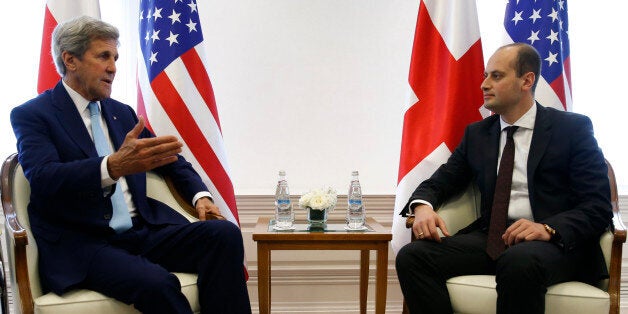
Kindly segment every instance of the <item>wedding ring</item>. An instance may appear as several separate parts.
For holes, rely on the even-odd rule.
[[[424,233],[423,232],[419,232],[421,233],[418,233],[418,238],[422,239],[424,237]]]

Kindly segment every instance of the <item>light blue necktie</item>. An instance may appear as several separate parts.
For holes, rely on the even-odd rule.
[[[131,228],[132,227],[132,223],[128,208],[124,200],[123,193],[121,189],[121,184],[118,183],[114,192],[111,198],[113,210],[111,219],[109,223],[110,227],[114,229],[117,233],[121,233]],[[95,145],[99,156],[106,156],[111,154],[108,141],[105,137],[101,124],[101,117],[99,107],[96,102],[90,102],[89,107],[92,131]]]

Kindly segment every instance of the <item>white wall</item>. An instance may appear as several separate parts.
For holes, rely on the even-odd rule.
[[[287,171],[293,193],[301,193],[311,188],[329,184],[344,194],[351,170],[360,170],[365,194],[394,194],[397,177],[403,109],[408,97],[407,75],[419,0],[198,0],[210,69],[236,194],[272,194],[278,169]],[[582,1],[570,1],[570,18],[575,111],[587,113],[593,118],[597,136],[607,156],[615,166],[621,185],[628,185],[628,162],[622,163],[625,152],[623,140],[611,131],[623,123],[625,102],[621,96],[627,66],[623,58],[612,55],[623,50],[615,35],[627,4],[606,0],[592,5]],[[35,96],[35,89],[44,1],[35,1],[7,2],[4,7],[6,17],[0,20],[5,45],[0,51],[6,82],[0,92],[0,156],[15,152],[14,139],[7,119],[11,108]],[[103,18],[122,29],[119,70],[114,87],[114,97],[135,106],[135,26],[128,16],[137,17],[137,1],[101,1]],[[505,1],[477,0],[485,59],[501,44],[501,27]]]
[[[406,84],[416,13],[418,1],[396,0],[372,0],[362,1],[340,0],[298,1],[288,0],[266,1],[249,0],[245,1],[215,1],[200,12],[218,26],[204,25],[204,30],[209,46],[212,77],[237,194],[272,194],[277,170],[286,169],[293,192],[299,193],[313,187],[330,184],[345,194],[351,170],[360,170],[365,193],[392,193],[396,184],[402,124],[402,106],[406,101]]]

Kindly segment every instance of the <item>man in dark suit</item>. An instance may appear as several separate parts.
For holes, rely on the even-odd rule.
[[[56,86],[11,111],[11,120],[17,140],[19,159],[31,187],[31,198],[28,210],[34,236],[38,246],[41,283],[45,290],[61,294],[73,288],[84,288],[97,291],[126,303],[145,313],[191,313],[191,308],[181,290],[179,281],[171,272],[198,273],[199,297],[202,313],[251,313],[243,266],[243,243],[240,229],[230,222],[222,220],[205,220],[205,214],[220,214],[206,187],[190,164],[180,155],[182,144],[173,136],[153,136],[144,126],[143,117],[137,118],[132,108],[110,98],[111,87],[116,71],[118,32],[114,26],[92,18],[82,17],[58,25],[53,34],[52,52],[57,69],[63,78]],[[149,169],[172,177],[177,187],[196,208],[202,221],[191,223],[166,205],[146,197],[146,174]]]
[[[410,198],[405,211],[416,215],[412,230],[419,240],[404,246],[397,255],[396,268],[405,299],[412,313],[452,313],[446,283],[447,279],[455,276],[477,274],[495,274],[498,294],[497,313],[543,313],[546,288],[553,284],[573,280],[593,283],[606,276],[607,272],[599,244],[599,237],[611,222],[610,191],[604,157],[595,140],[590,120],[586,116],[549,109],[534,103],[534,91],[539,78],[541,60],[536,50],[529,45],[516,43],[502,47],[489,59],[482,88],[486,108],[496,114],[467,127],[462,141],[448,160],[427,180],[421,183]],[[452,237],[436,209],[453,196],[461,192],[471,183],[476,184],[481,194],[481,217]],[[489,238],[494,203],[500,203],[496,192],[502,184],[498,184],[498,162],[508,139],[504,129],[514,125],[514,167],[505,200],[507,223],[496,235],[497,250],[492,253]],[[438,229],[446,236],[441,239]]]

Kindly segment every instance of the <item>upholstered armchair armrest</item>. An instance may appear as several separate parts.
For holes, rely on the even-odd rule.
[[[622,221],[619,211],[615,211],[613,217],[613,239],[611,251],[611,258],[609,270],[608,292],[610,296],[611,305],[610,309],[618,309],[620,300],[621,275],[622,249],[623,245],[626,241],[627,232],[625,226]],[[613,204],[614,210],[617,209],[616,204]]]
[[[32,293],[30,289],[30,283],[27,260],[26,247],[28,244],[28,234],[26,230],[19,221],[13,203],[13,197],[14,193],[12,184],[14,180],[16,168],[18,167],[17,155],[13,154],[6,159],[2,167],[2,205],[6,221],[5,228],[7,235],[7,240],[11,242],[7,244],[9,249],[13,246],[13,252],[15,268],[15,277],[18,284],[17,291],[19,294],[19,300],[21,301],[22,313],[33,313],[33,302]]]
[[[198,213],[195,208],[190,202],[185,200],[181,193],[178,191],[171,178],[167,176],[164,176],[164,179],[171,193],[181,208],[185,210],[189,214],[194,217],[198,219]],[[207,220],[212,220],[216,219],[223,220],[226,219],[221,215],[208,214],[206,217]]]
[[[13,242],[15,265],[15,274],[18,285],[18,292],[20,296],[21,304],[23,313],[33,313],[33,302],[32,293],[30,289],[30,283],[26,250],[26,246],[28,245],[28,237],[27,232],[21,225],[14,212],[12,215],[6,217],[7,224],[5,227],[9,240]]]

